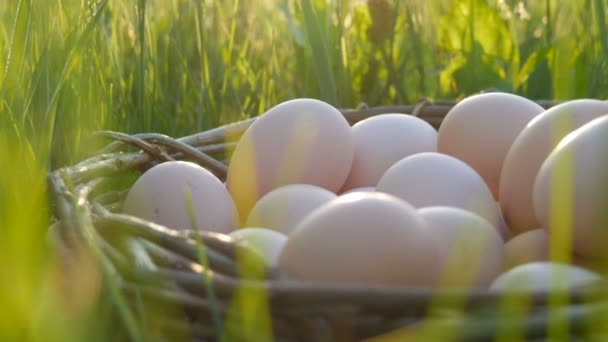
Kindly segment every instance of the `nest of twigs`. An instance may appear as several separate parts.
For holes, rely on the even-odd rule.
[[[171,160],[187,160],[196,162],[224,180],[227,168],[225,157],[237,143],[228,139],[240,136],[256,118],[247,120],[177,139],[154,133],[129,135],[116,132],[100,132],[113,141],[98,154],[77,164],[54,171],[50,176],[56,221],[48,232],[55,249],[62,258],[76,258],[82,248],[92,252],[99,264],[103,279],[102,287],[114,300],[119,326],[115,327],[128,339],[141,339],[144,333],[162,337],[177,334],[201,341],[229,340],[248,341],[268,340],[268,336],[253,322],[257,318],[242,316],[267,306],[269,313],[268,333],[277,341],[358,341],[401,329],[419,327],[424,320],[430,331],[450,331],[452,339],[469,341],[492,340],[501,332],[521,331],[527,339],[545,339],[552,323],[558,321],[567,326],[567,338],[591,336],[585,328],[608,313],[608,302],[604,302],[604,286],[600,284],[563,293],[510,293],[509,299],[526,303],[527,311],[501,316],[505,296],[482,291],[454,291],[437,293],[431,290],[391,289],[356,287],[335,287],[283,279],[278,270],[263,270],[257,255],[228,236],[216,233],[178,231],[120,213],[121,204],[131,183],[127,175],[142,172],[159,163]],[[419,116],[436,127],[455,102],[422,102],[412,106],[361,107],[342,111],[351,125],[367,117],[384,113],[405,113]],[[233,309],[247,293],[263,294],[262,299],[251,311]],[[166,304],[179,310],[147,317],[142,307],[153,307]],[[133,323],[146,318],[154,328],[144,332],[138,331]],[[543,107],[550,107],[554,103],[538,101]]]

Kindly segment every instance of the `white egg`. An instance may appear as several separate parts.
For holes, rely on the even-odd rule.
[[[565,239],[572,239],[574,251],[581,256],[608,256],[606,247],[608,243],[608,213],[607,209],[608,199],[608,114],[589,122],[566,136],[544,161],[537,175],[533,191],[533,201],[535,213],[541,227],[545,229],[550,236],[555,235],[561,236]]]
[[[192,229],[186,198],[188,191],[191,198],[194,217],[200,230],[224,233],[228,233],[234,229],[239,219],[235,206],[227,190],[216,176],[202,167],[194,163],[181,161],[172,161],[159,164],[146,171],[135,183],[129,191],[123,205],[123,212],[153,222],[175,229]]]
[[[428,152],[416,154],[405,158],[393,165],[383,176],[376,187],[377,191],[394,195],[408,202],[417,208],[433,206],[448,206],[460,208],[476,213],[487,220],[499,230],[500,213],[492,194],[483,180],[472,168],[460,160],[444,154]]]
[[[246,131],[239,141],[231,157],[227,177],[227,184],[243,221],[247,218],[249,212],[260,197],[279,187],[291,184],[309,184],[319,186],[335,193],[341,188],[350,171],[354,152],[351,128],[342,114],[335,108],[324,102],[312,99],[297,99],[284,102],[270,109],[258,118]]]
[[[499,199],[505,218],[511,230],[516,234],[524,231],[538,228],[540,223],[535,216],[533,202],[533,193],[534,181],[543,162],[551,152],[566,135],[572,131],[590,121],[608,113],[608,103],[603,101],[588,99],[580,99],[563,103],[553,107],[539,115],[528,124],[514,142],[505,159],[501,175]]]
[[[264,227],[289,235],[299,222],[303,219],[315,209],[337,197],[334,193],[316,186],[305,184],[294,184],[278,188],[264,195],[251,210],[245,226]]]
[[[375,186],[387,169],[402,158],[419,152],[437,152],[437,132],[429,123],[415,116],[403,114],[382,114],[365,119],[352,126],[352,131],[355,149],[353,163],[348,177],[342,189],[343,192],[354,188]]]
[[[334,199],[316,210],[299,224],[289,237],[287,242],[279,259],[279,268],[294,279],[341,285],[375,286],[396,288],[431,287],[436,279],[437,261],[437,250],[436,243],[431,234],[425,230],[425,224],[418,212],[409,204],[391,195],[376,193],[351,193]]]
[[[277,267],[279,256],[284,246],[287,241],[287,237],[283,234],[270,229],[251,227],[249,228],[245,228],[234,231],[228,234],[237,240],[245,240],[250,247],[262,256],[269,267]]]
[[[340,195],[343,195],[348,194],[356,192],[362,192],[367,193],[376,192],[376,188],[374,187],[358,187],[360,188],[355,188],[344,192]]]
[[[502,272],[505,256],[503,240],[493,225],[477,214],[458,208],[437,206],[419,209],[418,211],[427,224],[427,229],[434,234],[438,242],[440,279],[439,277],[439,288],[486,288]]]
[[[580,267],[557,263],[547,262],[533,262],[514,267],[501,275],[490,285],[490,290],[495,292],[508,291],[536,291],[559,290],[567,290],[579,286],[587,285],[602,278],[595,273]]]
[[[438,130],[438,152],[448,154],[464,161],[479,173],[486,183],[496,199],[498,199],[499,181],[504,159],[513,142],[526,125],[537,115],[544,111],[543,107],[526,98],[513,94],[498,92],[492,92],[470,96],[459,102],[447,113]]]
[[[516,236],[511,239],[505,244],[506,256],[506,260],[505,264],[507,269],[511,268],[515,266],[532,262],[543,261],[549,261],[549,238],[544,229],[535,229],[527,231]]]

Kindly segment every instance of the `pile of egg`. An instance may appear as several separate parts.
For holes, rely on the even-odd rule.
[[[598,279],[600,272],[596,267],[608,254],[608,209],[608,102],[584,98],[563,103],[546,110],[531,100],[509,93],[485,93],[463,99],[448,112],[438,130],[420,118],[405,114],[383,114],[364,119],[351,127],[339,111],[327,103],[312,99],[294,99],[275,106],[259,117],[241,137],[231,157],[225,184],[206,169],[193,163],[181,161],[164,162],[146,171],[133,185],[124,202],[123,212],[176,229],[192,229],[187,202],[191,204],[198,229],[228,234],[251,244],[271,267],[277,267],[289,279],[337,285],[401,288],[457,288],[498,289],[527,283],[531,289],[579,285]],[[557,285],[549,281],[551,275],[560,272],[568,277]]]

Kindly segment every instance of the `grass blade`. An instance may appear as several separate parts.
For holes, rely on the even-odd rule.
[[[193,205],[191,190],[187,188],[184,191],[185,201],[190,221],[191,228],[194,233],[195,239],[197,243],[197,251],[200,265],[206,269],[210,269],[209,263],[206,256],[205,249],[200,233],[196,218],[196,216]],[[202,280],[204,282],[207,295],[211,304],[214,309],[212,309],[212,316],[216,332],[219,336],[219,341],[224,341],[224,336],[220,335],[223,330],[222,327],[223,325],[219,308],[220,305],[209,277],[203,277]]]

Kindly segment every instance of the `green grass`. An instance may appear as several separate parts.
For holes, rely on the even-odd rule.
[[[73,317],[51,298],[53,265],[43,242],[49,217],[44,176],[51,170],[78,161],[100,146],[91,136],[92,130],[109,129],[127,132],[159,132],[178,137],[258,114],[279,102],[298,97],[316,97],[339,107],[356,107],[361,101],[371,105],[417,102],[422,95],[438,99],[455,99],[491,87],[537,99],[608,98],[608,6],[601,0],[562,1],[464,0],[407,1],[305,0],[299,1],[179,0],[9,0],[0,2],[0,260],[6,267],[0,268],[0,302],[4,303],[0,318],[0,340],[104,340],[107,308],[98,306]]]
[[[608,87],[605,55],[608,50],[608,29],[605,24],[606,8],[602,1],[572,1],[565,3],[550,1],[447,0],[398,2],[377,0],[368,2],[350,0],[322,1],[216,1],[140,0],[130,3],[111,0],[52,0],[48,1],[18,0],[0,4],[0,62],[3,68],[0,78],[2,125],[26,136],[38,150],[53,150],[50,168],[73,162],[85,153],[89,130],[107,128],[130,132],[154,131],[179,136],[258,114],[277,103],[296,97],[320,98],[340,107],[355,107],[361,100],[371,105],[415,102],[422,96],[453,99],[492,87],[534,98],[605,97]],[[522,11],[508,3],[527,3]]]

